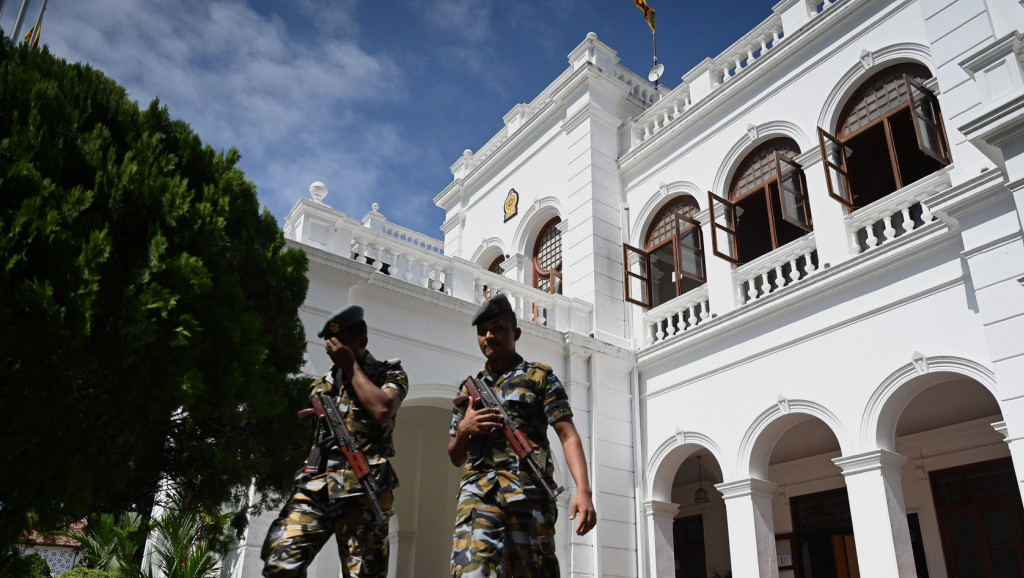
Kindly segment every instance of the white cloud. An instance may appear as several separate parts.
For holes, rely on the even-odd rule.
[[[186,120],[203,139],[217,148],[239,147],[247,176],[258,184],[262,200],[280,219],[297,199],[306,195],[308,184],[323,172],[332,173],[338,189],[372,190],[391,156],[400,155],[398,128],[385,117],[366,114],[361,108],[393,101],[402,94],[401,77],[391,57],[367,53],[357,42],[351,0],[335,3],[303,0],[285,16],[265,12],[239,0],[157,2],[145,0],[98,0],[55,5],[48,8],[46,39],[55,55],[91,63],[122,84],[143,107],[157,95],[175,118]],[[337,208],[349,211],[348,202],[363,199],[331,195],[346,202]]]

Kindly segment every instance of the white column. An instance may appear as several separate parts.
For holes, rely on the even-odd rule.
[[[714,485],[722,494],[726,505],[732,575],[739,577],[779,578],[778,570],[772,503],[772,493],[777,486],[775,483],[754,478]]]
[[[884,450],[877,450],[858,455],[832,459],[841,469],[846,481],[861,576],[885,576],[916,577],[916,572],[903,495],[900,467],[906,460],[905,456]]]
[[[1004,441],[1009,447],[1019,490],[1024,500],[1024,438],[1018,437],[1011,437],[1008,430],[1008,426],[1006,421],[991,423],[991,426],[1000,434],[1004,437]]]
[[[673,533],[673,524],[674,518],[679,509],[678,504],[653,500],[644,502],[644,509],[647,529],[650,567],[653,577],[662,578],[675,578],[675,559]]]

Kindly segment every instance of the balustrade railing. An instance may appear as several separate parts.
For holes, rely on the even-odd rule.
[[[937,192],[948,188],[951,183],[947,169],[935,173],[910,185],[899,191],[855,211],[845,217],[846,226],[851,250],[854,254],[860,254],[874,249],[912,232],[936,220],[927,205],[927,198]]]
[[[468,261],[445,256],[436,248],[425,242],[426,236],[394,234],[402,227],[374,229],[323,205],[302,201],[288,215],[284,229],[286,238],[333,252],[329,247],[339,247],[338,253],[357,262],[366,264],[389,277],[480,305],[488,296],[500,292],[508,296],[520,320],[561,331],[573,331],[587,335],[593,331],[593,306],[580,300],[547,293],[494,273]],[[324,222],[320,227],[294,226],[304,221]]]
[[[817,252],[813,232],[735,269],[734,278],[737,306],[756,301],[807,278],[820,270],[822,265],[818,262]]]
[[[719,85],[731,80],[777,45],[783,37],[783,30],[781,18],[778,14],[774,14],[750,32],[724,51],[717,57],[713,59],[713,77]]]
[[[707,285],[703,285],[645,313],[644,321],[646,329],[645,345],[655,344],[686,332],[711,319],[711,313]]]

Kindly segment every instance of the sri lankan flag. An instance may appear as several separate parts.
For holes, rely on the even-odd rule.
[[[30,45],[32,50],[38,50],[40,33],[41,33],[41,26],[37,29],[34,27],[29,29],[28,33],[25,35],[24,39],[26,44]]]
[[[646,0],[633,0],[635,5],[644,12],[644,17],[653,33],[655,32],[655,11],[647,4]]]

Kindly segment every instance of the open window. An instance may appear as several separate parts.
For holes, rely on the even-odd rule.
[[[937,98],[923,84],[932,75],[925,67],[914,64],[902,64],[884,70],[865,81],[844,108],[836,136],[819,127],[819,140],[829,194],[849,210],[866,206],[950,164],[951,158]]]
[[[756,148],[741,161],[730,186],[728,199],[709,192],[713,251],[715,255],[735,264],[740,264],[757,258],[801,237],[813,229],[805,178],[802,167],[793,159],[800,153],[796,143],[789,138],[778,138],[767,141]]]
[[[706,283],[703,240],[700,224],[694,217],[699,208],[695,199],[687,194],[673,199],[660,210],[653,220],[647,232],[643,249],[623,244],[625,295],[627,301],[647,308],[659,306]]]
[[[533,254],[533,265],[534,275],[533,286],[543,291],[554,294],[562,294],[562,257],[561,232],[559,228],[560,218],[554,217],[543,226],[537,238]]]

